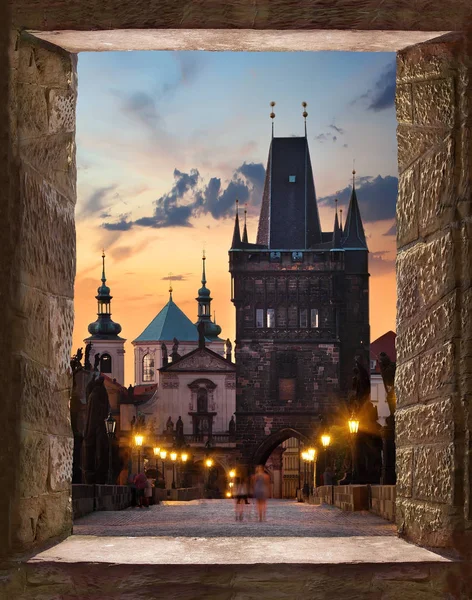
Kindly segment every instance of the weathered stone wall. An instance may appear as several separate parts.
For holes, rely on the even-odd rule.
[[[467,546],[466,533],[471,524],[471,443],[472,417],[470,404],[472,396],[472,188],[471,183],[472,171],[472,37],[446,36],[437,41],[408,48],[397,55],[397,79],[398,154],[400,175],[397,215],[398,240],[397,281],[398,290],[396,391],[398,402],[396,418],[397,470],[397,521],[400,531],[416,542],[432,546],[454,545],[459,548]]]
[[[11,488],[10,511],[10,527],[11,545],[14,550],[23,550],[50,538],[70,533],[72,516],[71,494],[72,442],[69,411],[69,401],[71,381],[69,363],[73,318],[73,286],[75,271],[75,238],[74,209],[76,190],[75,147],[76,59],[63,51],[13,34],[10,47],[11,74],[9,91],[11,168],[10,175],[15,198],[1,223],[11,231],[2,237],[2,243],[9,242],[15,234],[13,254],[9,262],[2,255],[2,268],[11,270],[2,274],[2,282],[10,281],[11,290],[4,289],[10,320],[10,332],[1,338],[11,340],[12,346],[1,349],[12,363],[1,370],[12,378],[11,398],[15,403],[15,410],[7,426],[18,431],[11,452],[16,460],[14,474],[6,487]]]
[[[370,485],[370,503],[369,510],[374,513],[390,521],[395,522],[395,509],[396,487],[395,485]]]

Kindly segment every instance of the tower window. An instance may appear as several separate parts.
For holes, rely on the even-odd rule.
[[[319,326],[319,314],[318,309],[311,309],[310,319],[311,323],[311,328],[318,328]]]
[[[101,355],[100,360],[100,371],[101,373],[105,373],[107,374],[112,373],[112,360],[110,355],[106,353]]]
[[[267,311],[267,327],[270,328],[275,328],[275,309],[271,308],[268,308]]]
[[[146,354],[143,358],[143,382],[150,382],[154,380],[154,358],[150,354]]]
[[[264,326],[264,309],[256,309],[256,328],[263,328]]]
[[[306,308],[302,308],[304,309],[300,309],[300,327],[303,328],[307,328],[308,326],[308,312]]]
[[[289,175],[289,182],[291,183],[295,183],[296,181],[296,176],[294,175]]]

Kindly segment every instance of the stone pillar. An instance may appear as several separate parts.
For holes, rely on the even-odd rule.
[[[70,533],[72,520],[71,487],[73,441],[70,422],[69,403],[72,379],[69,365],[73,323],[73,287],[75,272],[75,238],[74,209],[76,192],[75,144],[76,58],[53,46],[30,41],[13,32],[10,50],[11,74],[9,96],[10,130],[10,202],[4,206],[1,222],[2,236],[1,274],[2,288],[1,333],[3,358],[2,377],[13,379],[9,389],[2,391],[16,404],[7,421],[2,420],[2,431],[13,430],[7,453],[16,468],[0,496],[9,495],[10,549],[25,550],[49,539]]]
[[[397,281],[398,289],[397,336],[396,410],[397,522],[400,532],[415,542],[429,546],[453,546],[460,550],[467,548],[466,529],[471,526],[472,424],[472,288],[472,184],[472,38],[452,35],[402,50],[397,57],[397,84],[398,154],[400,178],[397,211]]]

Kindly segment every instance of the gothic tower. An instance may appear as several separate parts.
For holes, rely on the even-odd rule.
[[[369,359],[369,295],[368,252],[354,184],[344,231],[341,227],[336,209],[333,231],[323,232],[320,224],[306,130],[304,137],[272,138],[270,146],[256,243],[250,243],[241,236],[237,213],[229,257],[232,299],[236,310],[236,348],[237,384],[236,401],[237,433],[246,462],[265,462],[269,454],[283,439],[284,431],[294,430],[314,441],[324,426],[333,421],[336,410],[350,389],[355,358],[359,356],[366,367]]]
[[[97,320],[88,326],[88,331],[92,335],[84,340],[86,344],[90,342],[92,346],[90,357],[90,362],[94,365],[94,356],[98,353],[100,354],[99,371],[113,379],[115,379],[119,384],[124,385],[124,344],[126,340],[118,335],[121,331],[121,325],[111,320],[111,301],[110,288],[106,285],[105,266],[105,254],[103,251],[102,256],[102,285],[97,289],[98,293],[96,297],[98,305],[98,311]]]

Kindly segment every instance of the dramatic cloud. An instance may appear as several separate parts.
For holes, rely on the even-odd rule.
[[[336,142],[338,140],[338,136],[345,134],[345,130],[339,127],[333,123],[328,125],[328,129],[332,129],[335,133],[329,131],[321,133],[314,137],[314,140],[321,143],[328,141]]]
[[[116,91],[115,94],[120,100],[122,111],[133,120],[148,130],[157,131],[161,118],[157,110],[155,99],[147,92],[138,91],[128,95],[124,95]]]
[[[78,215],[78,219],[82,220],[95,215],[98,213],[104,212],[105,206],[104,206],[107,196],[117,187],[115,185],[99,188],[88,197],[86,201],[82,204],[80,212]]]
[[[363,221],[367,223],[394,218],[398,188],[398,178],[390,176],[382,177],[380,175],[376,177],[368,176],[357,178],[356,185],[357,196]],[[336,198],[341,206],[348,206],[352,189],[351,185],[331,195],[319,199],[319,204],[334,206]]]
[[[373,88],[369,89],[366,93],[354,100],[351,104],[355,104],[361,102],[366,104],[367,110],[371,110],[377,112],[393,107],[395,99],[396,75],[396,65],[394,61],[386,67],[374,83]]]
[[[176,274],[178,275],[173,274],[168,276],[162,277],[161,280],[180,281],[184,281],[188,280],[189,277],[193,275],[193,273],[185,273],[183,274]]]
[[[382,235],[387,236],[396,236],[397,230],[396,228],[396,224],[393,224],[391,228],[386,232]]]
[[[344,134],[344,130],[342,128],[338,127],[334,124],[330,124],[329,127],[330,128],[337,132],[338,134],[342,135]]]
[[[258,206],[261,200],[263,186],[265,175],[265,169],[261,163],[249,163],[245,162],[233,172],[232,178],[223,186],[220,178],[212,177],[207,184],[203,182],[197,169],[192,169],[188,174],[174,169],[174,184],[171,190],[156,200],[153,214],[133,221],[123,216],[115,223],[105,223],[101,226],[110,231],[126,231],[135,226],[159,228],[170,227],[191,227],[190,219],[201,214],[210,214],[215,219],[225,218],[234,213],[236,199],[251,206]]]

